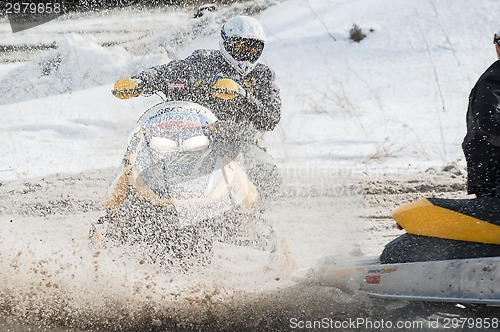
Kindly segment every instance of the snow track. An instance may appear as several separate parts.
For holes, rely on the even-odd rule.
[[[90,247],[86,238],[89,224],[103,213],[102,196],[115,169],[104,169],[75,174],[62,174],[23,181],[3,182],[0,187],[0,266],[3,277],[0,289],[0,325],[3,331],[176,331],[194,330],[213,331],[289,331],[294,322],[330,319],[337,321],[361,318],[374,320],[398,318],[426,323],[431,319],[452,315],[458,317],[490,317],[496,313],[493,309],[417,303],[388,306],[386,302],[372,300],[349,290],[296,284],[289,279],[292,268],[308,268],[321,256],[336,253],[344,258],[354,255],[373,255],[380,251],[383,245],[399,233],[389,219],[389,212],[403,202],[423,196],[464,197],[464,177],[458,169],[401,175],[396,174],[322,179],[286,178],[283,193],[270,204],[267,216],[275,225],[292,260],[282,259],[272,265],[266,253],[219,244],[212,265],[204,268],[196,268],[188,273],[164,270],[138,263],[122,250],[107,251]]]
[[[389,214],[397,206],[423,196],[465,197],[464,162],[460,146],[465,131],[464,120],[468,94],[476,79],[496,58],[490,39],[498,28],[499,1],[435,0],[426,1],[256,0],[225,7],[201,20],[192,19],[192,11],[172,11],[161,9],[149,11],[117,10],[63,17],[36,28],[13,34],[6,19],[0,20],[0,115],[0,155],[0,332],[157,331],[291,331],[316,321],[415,321],[423,323],[421,330],[430,330],[428,322],[446,318],[499,318],[499,309],[481,307],[375,301],[348,290],[293,283],[289,273],[295,268],[310,268],[321,256],[336,254],[343,258],[378,254],[386,243],[399,234]],[[125,101],[114,99],[109,92],[115,79],[176,58],[183,58],[198,48],[217,48],[220,23],[235,13],[257,14],[269,38],[261,61],[274,69],[283,100],[283,117],[277,129],[265,138],[269,153],[275,158],[286,179],[282,194],[271,203],[266,215],[277,228],[283,254],[272,262],[268,254],[218,243],[212,265],[185,273],[141,264],[124,249],[106,250],[90,247],[87,238],[89,225],[103,214],[103,197],[125,150],[127,138],[143,111],[157,102],[156,96]],[[351,42],[348,35],[352,24],[358,24],[368,36],[360,43]],[[455,161],[460,165],[424,170]],[[362,327],[323,330],[376,330]]]

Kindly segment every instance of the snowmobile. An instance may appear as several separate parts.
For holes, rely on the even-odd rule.
[[[322,258],[315,267],[305,273],[299,280],[319,284],[340,287],[350,287],[377,298],[400,300],[412,300],[494,305],[500,305],[500,227],[500,199],[492,196],[470,199],[458,199],[424,198],[398,208],[392,214],[398,228],[403,229],[407,232],[386,245],[381,255],[377,257],[365,257],[354,263],[340,261],[332,256]]]
[[[262,218],[263,194],[257,171],[261,165],[274,165],[270,156],[257,146],[240,145],[236,142],[222,142],[218,137],[218,119],[210,109],[191,101],[165,100],[146,111],[138,120],[138,129],[132,135],[119,172],[109,188],[105,202],[106,215],[93,224],[90,233],[92,241],[97,244],[138,247],[141,258],[156,264],[206,264],[210,262],[213,243],[217,241],[248,246],[263,250],[270,250],[273,245],[273,228]],[[221,79],[205,92],[222,99],[233,98],[237,86],[231,79]],[[118,98],[127,99],[141,94],[136,82],[130,79],[124,79],[116,82],[113,94]]]

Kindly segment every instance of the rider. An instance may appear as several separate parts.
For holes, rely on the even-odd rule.
[[[189,101],[198,103],[212,110],[217,117],[216,137],[225,144],[227,153],[233,157],[241,156],[246,164],[247,173],[264,195],[275,193],[281,182],[281,177],[271,157],[258,147],[258,134],[273,130],[280,120],[281,112],[281,101],[278,88],[275,83],[275,74],[267,65],[257,63],[263,51],[266,38],[262,27],[258,21],[248,16],[235,16],[222,25],[220,35],[220,50],[197,50],[183,60],[175,60],[165,64],[148,69],[132,77],[137,84],[137,90],[146,95],[157,92],[163,92],[168,100]],[[236,95],[229,98],[222,98],[216,93],[218,84],[225,79],[233,83],[232,91],[236,91]],[[141,134],[137,133],[131,139],[123,164],[127,165],[127,156],[133,152]]]
[[[493,63],[482,75],[473,88],[470,94],[467,115],[467,133],[462,144],[467,163],[468,179],[468,194],[474,194],[478,197],[489,196],[500,197],[500,60],[500,32],[495,34],[493,42],[495,46],[498,60]]]
[[[279,121],[281,104],[279,90],[274,81],[275,73],[267,66],[257,62],[262,54],[266,39],[262,26],[256,19],[246,16],[235,16],[222,25],[220,33],[220,50],[197,50],[183,60],[174,60],[167,64],[151,68],[132,77],[138,81],[139,90],[150,92],[162,91],[171,100],[186,100],[199,103],[214,111],[219,120],[218,130],[220,135],[228,135],[233,140],[254,140],[255,135],[260,132],[273,130]],[[237,97],[233,99],[221,99],[206,92],[219,80],[227,77],[237,83]]]

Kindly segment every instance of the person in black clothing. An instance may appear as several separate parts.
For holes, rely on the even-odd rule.
[[[168,101],[188,101],[197,103],[210,109],[218,117],[213,129],[216,133],[217,141],[223,143],[226,154],[233,158],[242,157],[248,175],[262,192],[275,192],[282,181],[274,161],[259,144],[260,135],[275,128],[281,117],[281,102],[279,90],[276,84],[274,71],[265,64],[258,63],[264,48],[266,38],[262,27],[256,19],[248,16],[235,16],[222,25],[219,38],[220,50],[196,50],[190,56],[145,70],[132,77],[139,92],[130,96],[137,97],[142,94],[147,96],[157,92],[162,92]],[[221,98],[212,92],[220,81],[229,79],[237,86],[235,98]],[[124,165],[129,155],[134,154],[143,134],[139,131],[133,135],[124,158]]]
[[[162,91],[169,100],[186,100],[198,103],[212,110],[217,117],[221,130],[230,129],[233,133],[231,140],[251,140],[256,134],[273,130],[280,120],[281,114],[281,101],[278,88],[275,83],[275,72],[267,66],[257,62],[263,51],[266,38],[262,27],[256,19],[246,16],[235,16],[222,25],[219,50],[197,50],[185,59],[172,61],[166,64],[154,67],[144,71],[131,78],[136,79],[140,90],[153,92]],[[238,97],[228,100],[224,100],[216,97],[207,92],[217,81],[224,78],[228,78],[238,83]]]
[[[468,194],[474,194],[478,197],[483,197],[487,196],[500,197],[500,33],[494,35],[494,42],[498,60],[493,63],[481,76],[473,88],[470,94],[466,122],[467,120],[467,133],[462,144],[463,151],[467,162],[468,182],[467,181]]]

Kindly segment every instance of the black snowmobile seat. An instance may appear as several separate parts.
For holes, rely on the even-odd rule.
[[[426,261],[451,260],[500,256],[500,198],[492,197],[482,197],[471,199],[450,199],[434,198],[422,199],[404,206],[393,212],[393,216],[397,223],[403,227],[407,232],[387,244],[379,258],[382,264]]]

